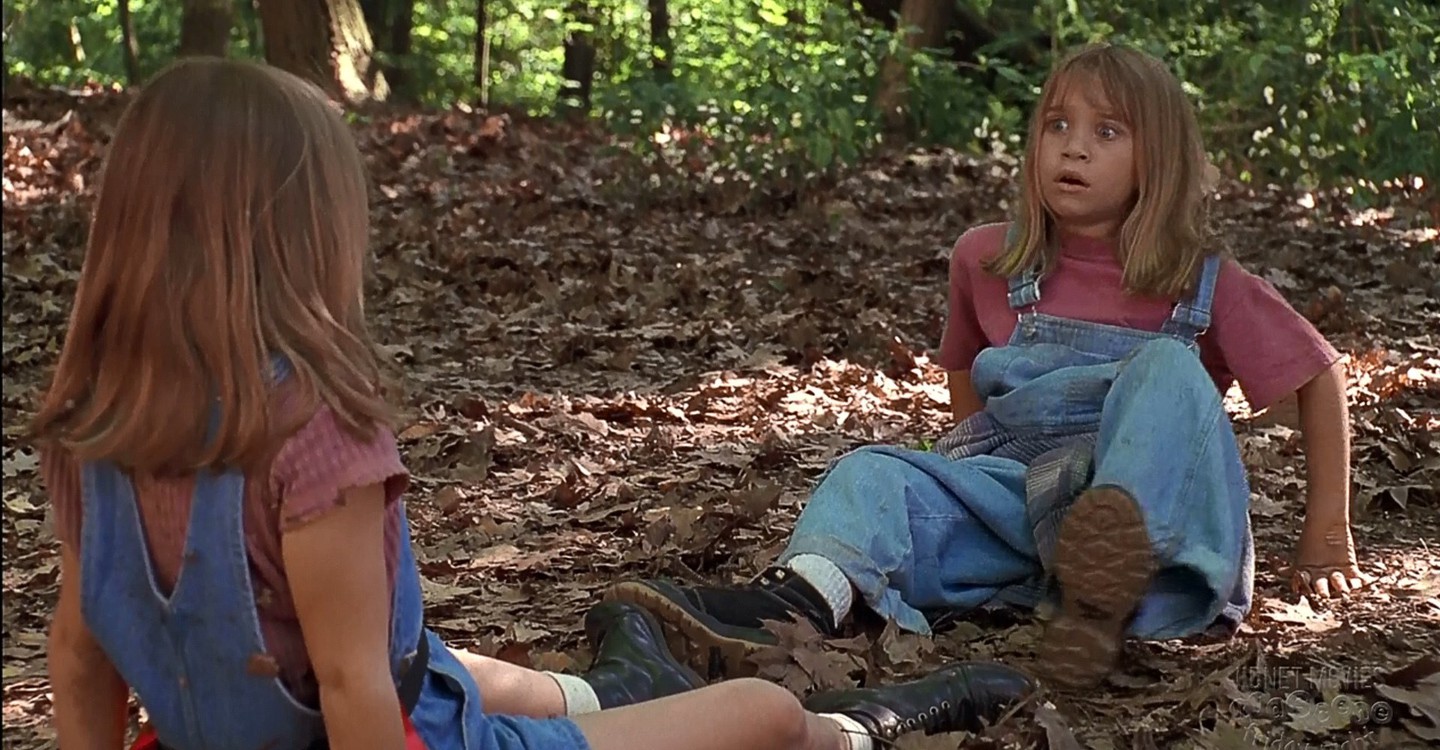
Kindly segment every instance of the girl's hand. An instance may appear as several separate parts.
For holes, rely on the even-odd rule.
[[[1326,598],[1344,596],[1371,583],[1373,579],[1361,572],[1358,567],[1351,530],[1348,524],[1342,523],[1328,526],[1306,523],[1302,531],[1294,563],[1291,568],[1291,585],[1294,590],[1303,594]]]

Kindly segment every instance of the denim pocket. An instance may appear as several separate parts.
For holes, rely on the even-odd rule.
[[[479,750],[481,738],[479,730],[482,709],[478,687],[469,673],[435,633],[427,631],[427,636],[430,640],[430,656],[420,698],[410,716],[416,732],[424,742],[428,750]]]

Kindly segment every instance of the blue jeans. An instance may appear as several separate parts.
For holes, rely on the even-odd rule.
[[[1168,337],[1143,343],[1124,359],[1097,363],[1064,348],[1010,347],[986,351],[977,362],[974,379],[1007,383],[1002,398],[991,399],[987,407],[1007,410],[1020,429],[1083,429],[1087,417],[1097,422],[1094,485],[1117,485],[1137,498],[1161,567],[1128,630],[1131,636],[1150,639],[1181,637],[1206,630],[1227,608],[1239,619],[1248,610],[1253,569],[1248,513],[1248,485],[1233,434],[1215,386],[1191,349]],[[859,449],[831,465],[812,494],[780,563],[800,554],[817,554],[839,565],[869,607],[911,632],[930,633],[925,611],[962,611],[1001,601],[1006,590],[1048,581],[1037,545],[1054,541],[1037,537],[1026,511],[1026,463],[988,454],[953,460],[935,453],[879,446]]]

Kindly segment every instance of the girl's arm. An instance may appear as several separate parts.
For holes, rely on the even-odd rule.
[[[1350,429],[1345,385],[1346,377],[1343,362],[1338,362],[1300,388],[1298,395],[1299,415],[1306,463],[1307,489],[1305,516],[1296,562],[1297,573],[1309,578],[1300,582],[1303,587],[1323,596],[1344,593],[1360,582],[1350,525]]]
[[[47,652],[48,666],[53,694],[53,716],[59,746],[68,750],[117,750],[123,746],[126,729],[128,688],[89,630],[82,617],[80,595],[80,566],[78,556],[72,547],[62,543],[59,599],[49,633]]]
[[[1329,522],[1345,522],[1348,526],[1349,516],[1350,462],[1350,427],[1345,387],[1346,377],[1343,362],[1338,362],[1300,388],[1298,395],[1299,414],[1306,461],[1307,487],[1306,518]]]
[[[391,599],[389,595],[384,553],[385,492],[381,484],[346,490],[335,508],[316,520],[282,535],[282,554],[304,640],[319,687],[324,721],[331,749],[400,750],[405,744],[400,703],[388,662]]]
[[[953,415],[958,423],[975,413],[981,411],[984,407],[974,389],[969,370],[958,371],[952,370],[947,372],[947,378]]]

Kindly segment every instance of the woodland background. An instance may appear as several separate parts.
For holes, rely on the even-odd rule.
[[[1211,157],[1224,174],[1210,202],[1215,242],[1278,289],[1347,355],[1354,447],[1353,515],[1361,566],[1376,582],[1350,601],[1309,601],[1287,590],[1286,566],[1303,517],[1304,470],[1292,402],[1257,414],[1233,388],[1226,400],[1251,477],[1258,564],[1255,611],[1232,641],[1135,644],[1104,688],[1081,695],[1046,692],[982,735],[907,739],[902,748],[1081,748],[1418,747],[1440,740],[1440,236],[1438,100],[1440,6],[1421,0],[1306,0],[1262,5],[1221,0],[862,0],[4,0],[3,615],[3,748],[53,748],[43,643],[56,585],[56,544],[25,426],[62,342],[103,154],[133,84],[185,53],[262,58],[317,81],[344,104],[373,179],[373,324],[408,379],[399,441],[412,477],[409,505],[432,625],[452,643],[544,669],[583,669],[590,659],[578,625],[602,588],[623,575],[740,582],[776,557],[820,469],[845,450],[874,441],[926,447],[950,426],[944,376],[930,360],[943,328],[948,249],[966,227],[1007,218],[1025,115],[1056,52],[1089,39],[1120,38],[1159,54],[1179,72],[1201,113]],[[1030,616],[989,612],[928,640],[866,626],[835,642],[792,627],[760,672],[794,690],[905,678],[952,658],[1030,662],[1039,625]]]
[[[564,113],[587,117],[649,154],[711,146],[710,162],[744,163],[746,175],[777,170],[792,178],[861,159],[887,142],[947,146],[978,152],[1016,151],[1025,112],[1057,51],[1102,37],[1132,42],[1170,61],[1199,105],[1213,156],[1239,178],[1287,184],[1356,183],[1361,187],[1434,172],[1440,160],[1440,106],[1433,92],[1439,77],[1440,5],[1426,0],[1309,0],[1264,4],[1214,0],[859,0],[153,0],[4,0],[6,73],[55,82],[138,82],[181,53],[260,57],[313,78],[351,102],[382,100],[428,106],[514,109],[537,115]]]

